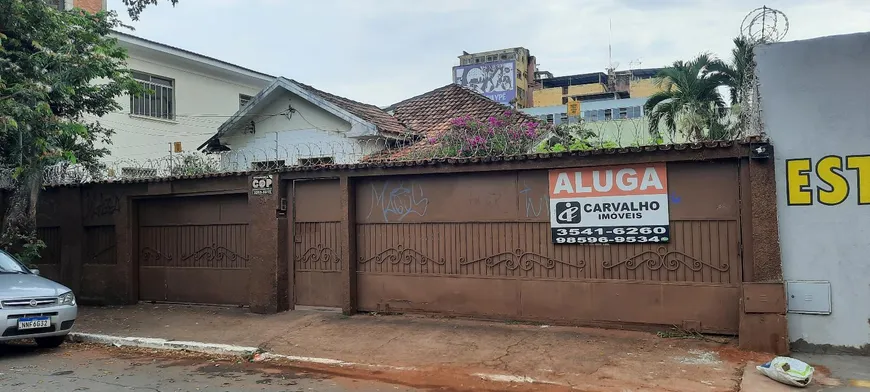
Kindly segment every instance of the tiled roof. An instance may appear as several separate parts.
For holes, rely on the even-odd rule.
[[[483,121],[492,116],[500,115],[510,109],[513,113],[510,117],[515,124],[539,120],[491,100],[472,90],[452,83],[445,86],[395,104],[385,110],[393,112],[393,116],[399,121],[415,131],[421,138],[417,141],[404,147],[385,150],[378,154],[367,157],[368,161],[402,159],[415,152],[427,149],[432,147],[428,139],[439,137],[451,129],[451,120],[460,117],[470,117],[479,121]]]
[[[292,82],[312,93],[353,114],[366,121],[370,122],[376,126],[380,132],[387,134],[387,136],[402,136],[410,134],[410,130],[397,119],[376,106],[359,102],[325,92],[292,79]]]

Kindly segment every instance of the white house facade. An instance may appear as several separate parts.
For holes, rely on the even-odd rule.
[[[215,134],[199,147],[204,152],[219,155],[224,170],[238,171],[310,164],[353,163],[403,138],[409,132],[399,121],[377,107],[336,96],[286,78],[278,78],[252,99],[251,103],[221,125]]]
[[[123,107],[120,111],[109,114],[97,119],[105,126],[115,130],[110,147],[111,155],[103,159],[112,167],[123,170],[128,165],[132,167],[148,167],[147,161],[162,160],[180,152],[192,152],[221,125],[262,89],[274,80],[272,76],[181,49],[116,31],[114,35],[128,52],[129,57],[127,65],[133,72],[134,77],[146,87],[147,91],[144,95],[136,97],[127,96],[119,97],[117,102]]]

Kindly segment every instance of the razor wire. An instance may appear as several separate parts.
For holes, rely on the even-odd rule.
[[[345,138],[334,141],[297,141],[269,147],[248,147],[212,153],[198,152],[177,153],[142,159],[106,158],[97,166],[62,162],[44,169],[44,184],[48,186],[206,176],[218,174],[280,171],[295,167],[326,167],[339,164],[405,162],[467,157],[501,157],[532,154],[558,153],[568,151],[668,145],[718,140],[702,134],[715,125],[721,128],[735,130],[719,139],[734,140],[753,135],[752,117],[743,112],[730,112],[716,120],[716,124],[704,124],[691,116],[682,116],[677,121],[679,129],[673,132],[664,129],[657,135],[651,134],[648,117],[562,124],[542,124],[534,138],[525,140],[520,144],[491,144],[479,143],[472,139],[455,138],[461,145],[445,148],[442,138],[411,135],[396,137]],[[0,168],[0,188],[10,189],[14,185],[14,168]],[[687,132],[683,129],[694,128],[702,131]],[[455,127],[445,132],[456,132]]]

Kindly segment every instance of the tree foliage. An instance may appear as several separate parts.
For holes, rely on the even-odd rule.
[[[671,66],[660,71],[656,78],[663,90],[650,97],[644,108],[648,116],[650,131],[654,136],[660,136],[662,127],[673,136],[679,131],[684,133],[689,139],[699,141],[732,138],[746,126],[744,112],[752,105],[756,104],[750,95],[753,90],[751,86],[755,64],[753,49],[759,42],[746,37],[733,38],[734,45],[729,64],[708,54],[703,54],[688,62],[678,61]],[[730,90],[730,111],[718,90],[722,85]]]
[[[595,132],[587,128],[583,120],[578,118],[578,122],[574,123],[563,123],[551,128],[549,135],[546,139],[538,145],[537,152],[556,152],[579,151],[608,148],[619,148],[618,144],[612,141],[604,140]]]
[[[158,2],[158,0],[123,0],[124,5],[128,8],[128,13],[132,20],[137,21],[145,8],[151,5],[156,5]],[[179,0],[166,0],[175,7]]]
[[[755,64],[753,48],[757,43],[749,38],[740,36],[733,39],[734,46],[732,50],[730,63],[719,61],[711,65],[711,69],[724,77],[723,83],[730,89],[730,100],[732,105],[737,105],[741,104],[746,100],[747,88],[755,68]]]
[[[650,132],[655,136],[659,136],[662,126],[674,138],[679,129],[693,140],[720,139],[726,131],[721,122],[727,112],[725,102],[719,93],[718,88],[726,83],[726,77],[717,71],[714,66],[719,64],[718,60],[708,54],[702,54],[689,61],[675,61],[672,66],[662,69],[656,76],[656,83],[662,90],[650,96],[643,109],[647,113]]]
[[[0,0],[0,167],[11,168],[15,187],[8,197],[0,238],[0,246],[17,252],[34,248],[36,206],[45,168],[53,165],[76,164],[95,169],[99,167],[99,159],[109,151],[99,146],[110,143],[111,130],[88,118],[98,117],[122,108],[114,99],[123,94],[138,94],[142,86],[135,82],[125,64],[126,53],[109,34],[120,23],[113,12],[90,14],[79,10],[59,11],[46,5],[40,0]]]

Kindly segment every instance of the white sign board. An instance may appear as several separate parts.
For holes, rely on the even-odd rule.
[[[271,195],[272,193],[273,183],[272,176],[254,176],[251,183],[253,195]]]
[[[580,244],[593,243],[600,244],[623,243],[662,243],[670,241],[667,180],[667,171],[664,163],[639,165],[550,170],[549,175],[551,229],[554,244]]]

